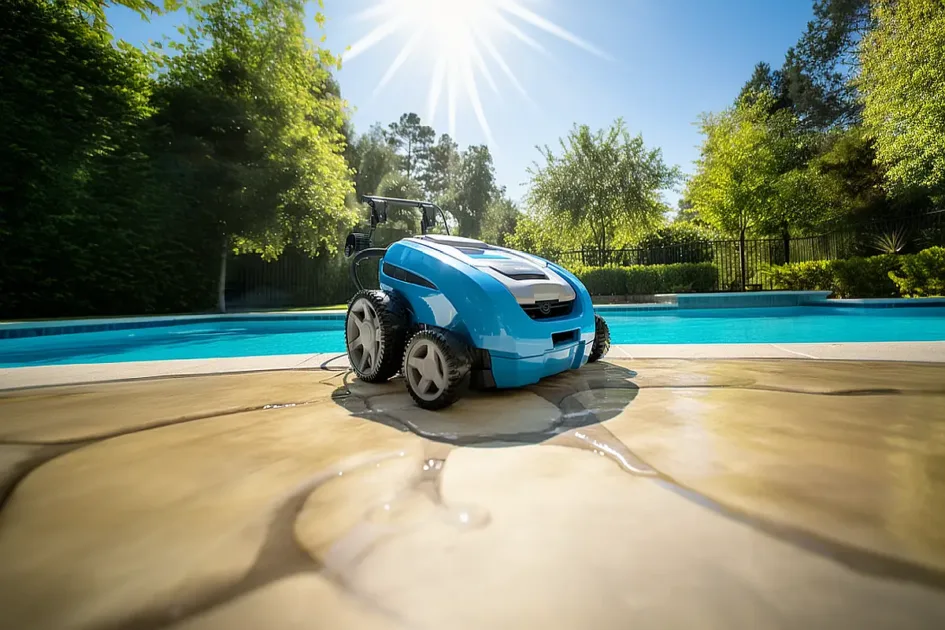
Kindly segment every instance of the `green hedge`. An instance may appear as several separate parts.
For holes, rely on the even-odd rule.
[[[716,290],[718,281],[718,270],[712,263],[680,263],[679,264],[597,268],[587,267],[572,269],[593,296],[650,295],[664,293],[704,292]]]
[[[899,269],[889,273],[890,277],[898,286],[903,296],[910,297],[941,296],[945,295],[945,247],[934,247],[922,251],[914,255],[903,257],[902,263]]]
[[[831,290],[836,298],[866,298],[941,295],[945,294],[945,248],[933,247],[913,255],[883,255],[866,258],[852,258],[843,260],[802,262],[772,267],[767,271],[775,289],[794,290]]]

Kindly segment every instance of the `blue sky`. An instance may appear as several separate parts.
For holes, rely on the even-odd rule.
[[[519,0],[520,4],[606,52],[612,59],[602,59],[519,20],[511,20],[546,49],[545,55],[507,34],[495,34],[494,43],[527,92],[531,103],[522,97],[493,62],[489,66],[499,91],[494,93],[480,75],[478,83],[484,111],[495,141],[492,147],[498,183],[506,186],[511,197],[519,201],[527,191],[528,168],[539,156],[536,145],[557,147],[558,139],[566,135],[575,122],[601,129],[622,116],[632,134],[641,133],[648,146],[662,148],[665,160],[691,173],[701,139],[696,124],[701,112],[717,111],[729,105],[759,60],[779,67],[787,48],[796,42],[812,13],[812,0]],[[375,96],[375,87],[412,33],[405,28],[344,65],[338,76],[344,97],[352,104],[355,129],[363,132],[374,122],[390,123],[409,110],[426,117],[429,85],[438,45],[432,40],[416,50],[386,87]],[[368,33],[379,21],[355,21],[355,15],[377,4],[379,0],[325,0],[327,48],[339,53]],[[137,45],[173,32],[173,27],[187,19],[183,12],[145,21],[120,7],[109,12],[115,35]],[[486,137],[467,99],[458,99],[455,140],[462,146],[486,143]],[[434,120],[429,122],[439,134],[449,131],[444,99]],[[666,199],[674,205],[679,194],[667,191]],[[441,0],[445,3],[476,0]],[[319,35],[312,21],[312,36]]]

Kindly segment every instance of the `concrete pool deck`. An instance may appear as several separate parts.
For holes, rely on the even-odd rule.
[[[344,369],[349,366],[343,353],[321,353],[246,357],[38,366],[0,369],[0,390],[17,388],[166,376],[177,376],[252,371],[306,369]],[[741,359],[745,358],[889,361],[945,362],[945,341],[939,342],[889,342],[770,344],[664,344],[642,345],[621,344],[612,346],[609,357],[616,359],[680,358],[699,359]]]
[[[702,628],[904,629],[945,627],[945,381],[945,364],[884,361],[621,359],[610,359],[518,391],[472,394],[442,413],[418,411],[398,380],[372,387],[338,371],[298,369],[99,383],[0,391],[0,628],[39,630],[308,630],[406,630]]]

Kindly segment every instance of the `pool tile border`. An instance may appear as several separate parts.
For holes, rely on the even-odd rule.
[[[945,307],[945,298],[865,298],[863,299],[845,299],[829,300],[822,302],[814,302],[804,305],[816,307],[861,308],[869,309],[882,308],[912,308]]]

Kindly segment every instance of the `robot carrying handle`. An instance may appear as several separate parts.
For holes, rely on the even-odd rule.
[[[408,207],[415,207],[421,209],[421,231],[425,235],[428,228],[434,226],[436,222],[436,212],[438,211],[443,221],[444,227],[448,236],[450,233],[444,210],[432,202],[368,195],[363,195],[360,200],[371,207],[371,222],[372,228],[387,220],[387,205],[394,205]]]

